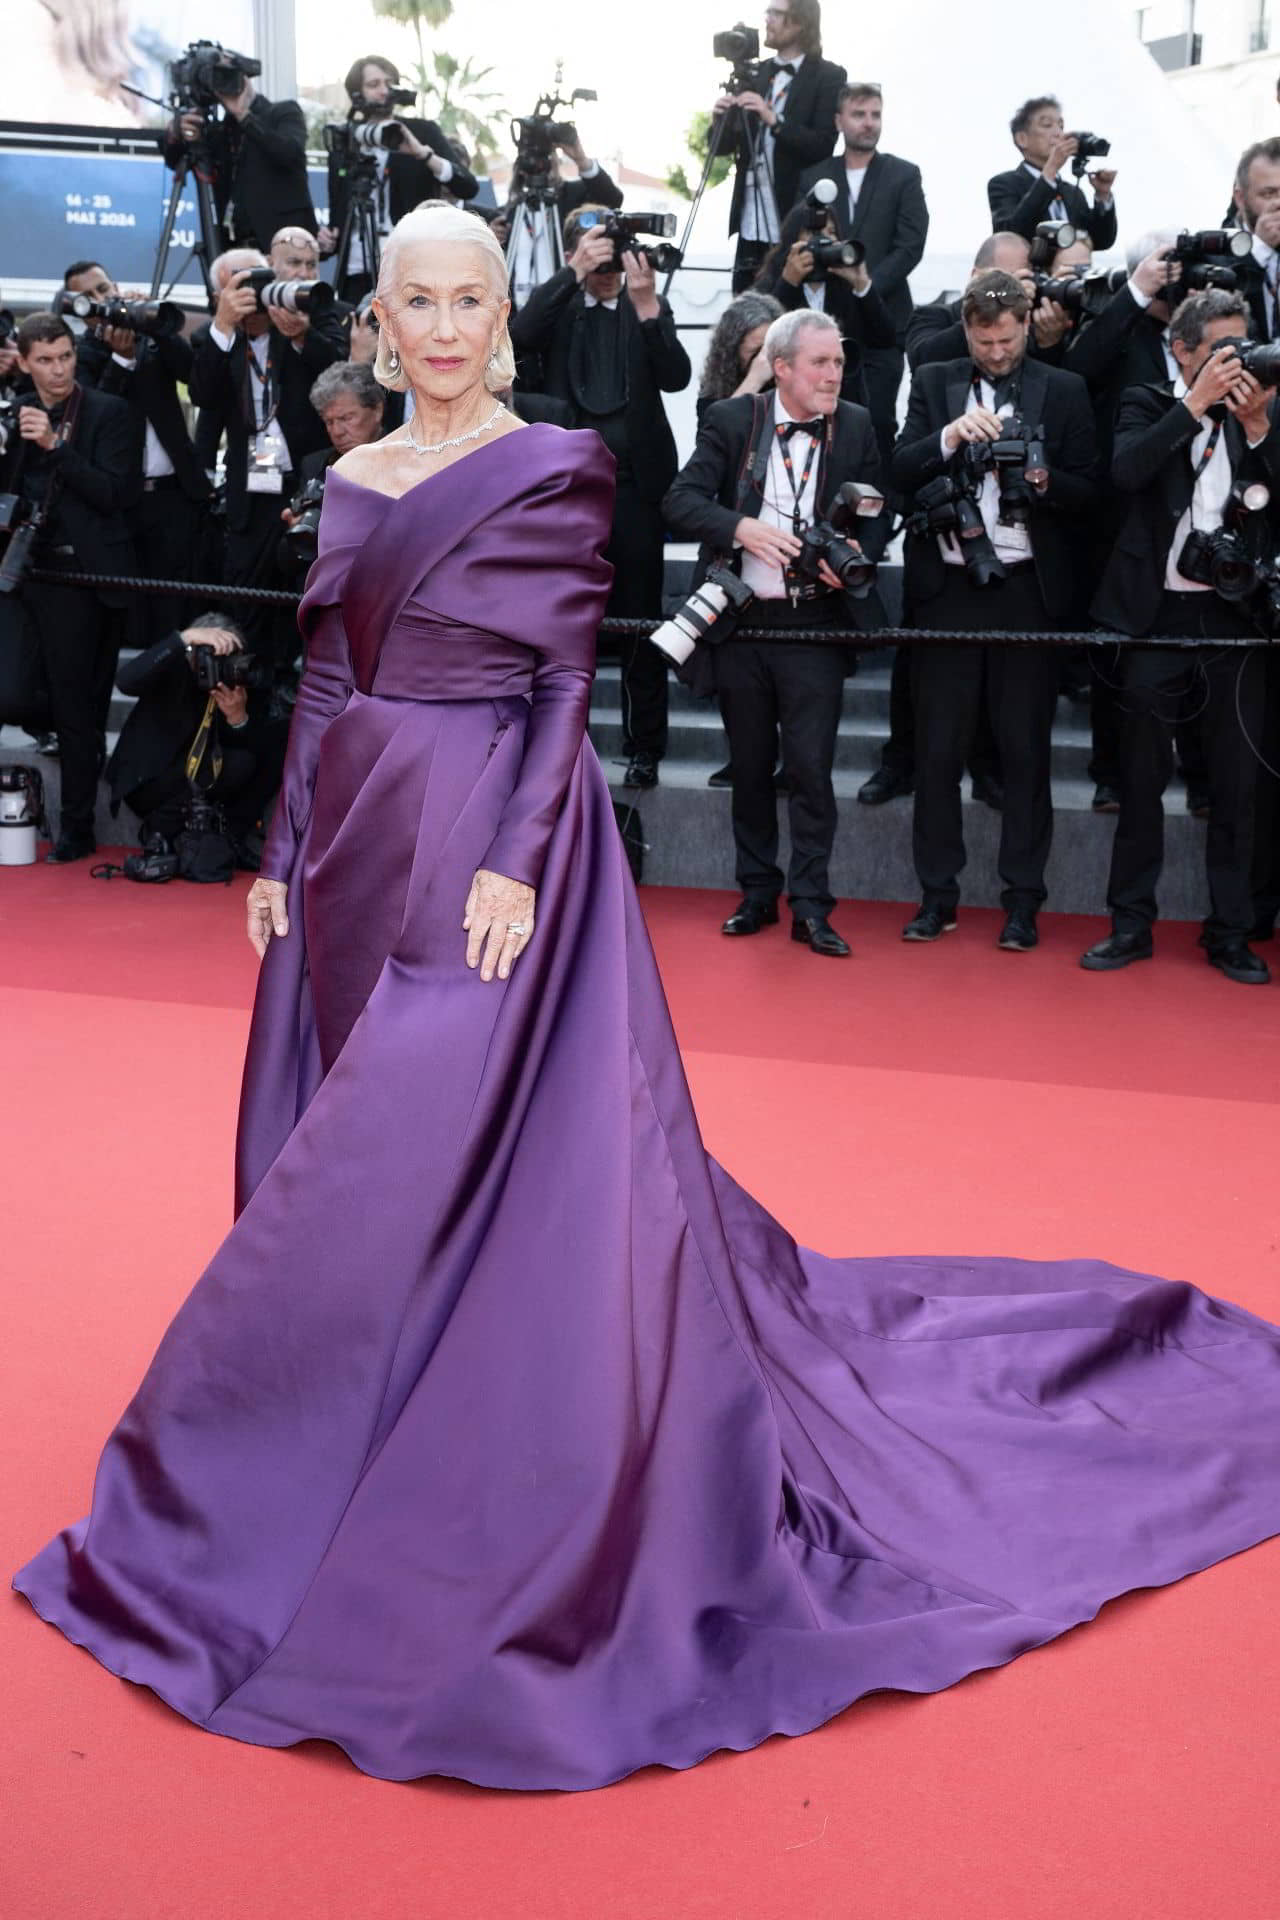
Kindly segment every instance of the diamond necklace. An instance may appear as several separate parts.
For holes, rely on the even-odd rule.
[[[503,405],[500,401],[487,420],[469,432],[430,444],[420,444],[413,438],[411,428],[406,426],[406,443],[416,453],[425,455],[437,453],[447,448],[457,446],[477,438],[490,429],[505,410]]]

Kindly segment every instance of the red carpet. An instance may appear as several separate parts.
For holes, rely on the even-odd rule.
[[[437,1920],[1157,1920],[1272,1920],[1280,1910],[1275,1703],[1280,1686],[1280,1541],[1170,1588],[1126,1598],[1065,1639],[935,1697],[877,1696],[812,1736],[713,1759],[687,1775],[653,1771],[596,1794],[504,1796],[435,1780],[402,1787],[365,1779],[331,1748],[267,1752],[210,1737],[100,1669],[3,1592],[4,1754],[0,1818],[0,1914],[22,1920]],[[1098,923],[1048,918],[1036,955],[998,953],[995,915],[973,912],[936,948],[901,946],[901,907],[843,905],[834,918],[856,947],[852,963],[821,962],[775,930],[733,945],[717,937],[727,895],[648,890],[645,902],[709,1147],[805,1241],[830,1252],[1088,1253],[1194,1282],[1280,1321],[1276,1194],[1280,991],[1234,987],[1206,966],[1189,927],[1159,928],[1156,961],[1114,976],[1086,976],[1073,963]],[[0,1028],[4,1043],[5,1339],[0,1347],[0,1401],[7,1418],[1,1522],[4,1578],[88,1504],[96,1454],[179,1303],[228,1224],[232,1127],[255,962],[240,932],[243,891],[91,882],[84,867],[0,873]]]

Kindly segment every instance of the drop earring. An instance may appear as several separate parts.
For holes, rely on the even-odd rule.
[[[400,372],[401,364],[397,348],[393,345],[389,348],[388,361],[389,372],[394,376]]]

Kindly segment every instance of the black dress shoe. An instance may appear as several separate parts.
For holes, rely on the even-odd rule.
[[[646,752],[636,752],[627,764],[621,784],[625,788],[654,788],[658,783],[658,761],[654,755]]]
[[[1004,791],[1000,782],[991,775],[971,776],[971,794],[973,799],[996,811],[1002,811],[1004,804]]]
[[[1188,787],[1186,798],[1187,812],[1198,819],[1208,820],[1210,813],[1210,797],[1206,789]]]
[[[722,789],[732,788],[732,763],[726,763],[725,765],[713,771],[708,777],[707,783],[708,787]]]
[[[859,803],[875,806],[912,793],[914,789],[914,776],[881,765],[858,790],[857,799]]]
[[[52,848],[45,857],[47,863],[56,864],[68,863],[92,855],[96,850],[96,840],[92,834],[65,833],[59,836]]]
[[[1209,964],[1217,968],[1230,980],[1243,984],[1267,984],[1270,979],[1269,969],[1265,961],[1251,950],[1243,938],[1220,946],[1207,948],[1206,956]]]
[[[1010,910],[998,939],[998,947],[1013,951],[1029,951],[1038,945],[1038,935],[1035,912],[1028,908],[1021,907]]]
[[[1099,782],[1096,786],[1091,804],[1093,812],[1104,813],[1119,813],[1121,804],[1121,798],[1118,790],[1106,782]]]
[[[1082,955],[1079,963],[1084,969],[1094,971],[1116,970],[1137,961],[1153,958],[1153,943],[1150,934],[1114,933],[1097,943]]]
[[[832,928],[826,917],[797,917],[793,918],[791,936],[793,941],[807,944],[814,952],[830,957],[848,957],[851,953],[850,945]]]
[[[954,909],[949,914],[937,908],[922,905],[918,912],[904,928],[902,934],[903,941],[926,942],[935,940],[945,933],[956,929],[957,922]]]
[[[778,924],[779,914],[776,902],[759,899],[745,898],[723,924],[721,930],[724,935],[749,935],[758,933],[764,926]]]

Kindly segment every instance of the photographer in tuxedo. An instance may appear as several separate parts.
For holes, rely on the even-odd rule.
[[[565,225],[566,266],[533,291],[524,307],[510,315],[509,330],[517,356],[538,355],[541,391],[572,406],[574,427],[591,427],[602,437],[617,461],[617,486],[611,538],[605,556],[615,570],[606,613],[619,618],[652,618],[661,612],[663,575],[662,498],[677,470],[676,448],[661,395],[683,391],[693,377],[690,361],[678,337],[669,303],[657,294],[653,263],[640,252],[617,253],[613,237],[592,221],[610,210],[586,206],[575,211]],[[667,662],[644,638],[620,643],[626,787],[653,787],[668,740]]]
[[[909,625],[953,631],[1039,631],[1065,621],[1073,608],[1079,564],[1079,527],[1093,500],[1097,477],[1095,430],[1087,390],[1079,378],[1028,357],[1030,307],[1025,286],[1013,276],[989,270],[970,281],[961,307],[969,353],[964,360],[922,366],[913,378],[907,417],[894,453],[893,479],[907,499],[908,535],[904,553],[904,614]],[[1053,648],[987,643],[911,648],[917,751],[912,847],[922,892],[921,907],[903,931],[906,941],[932,941],[955,926],[965,854],[959,784],[982,693],[985,655],[987,690],[1004,783],[999,863],[1006,920],[998,941],[1005,950],[1026,951],[1037,945],[1036,914],[1045,897],[1044,874],[1051,842],[1050,738],[1058,685],[1058,662]],[[990,449],[1001,439],[1012,440],[1011,457],[996,475]]]
[[[1280,338],[1280,315],[1276,309],[1280,284],[1280,138],[1271,138],[1251,145],[1242,155],[1238,165],[1233,195],[1237,221],[1253,238],[1252,254],[1236,265],[1240,290],[1247,302],[1252,336],[1262,342]]]
[[[333,337],[312,324],[307,314],[293,314],[276,307],[264,313],[253,288],[243,283],[249,270],[268,264],[260,253],[239,249],[218,257],[211,269],[217,303],[210,328],[194,343],[189,392],[201,411],[200,431],[213,442],[226,432],[226,549],[224,577],[228,584],[269,586],[280,529],[280,510],[295,491],[295,473],[304,455],[327,445],[324,428],[309,397],[315,379],[343,355]],[[292,645],[283,622],[275,624],[265,612],[251,618],[252,640],[258,652],[271,645],[266,635],[274,623],[280,652]]]
[[[784,218],[779,244],[767,255],[752,291],[776,298],[785,310],[827,311],[839,326],[845,351],[845,364],[841,398],[869,408],[866,371],[870,355],[878,350],[893,352],[896,340],[894,324],[874,285],[865,261],[855,266],[820,263],[813,244],[838,240],[832,209],[807,197]]]
[[[191,382],[192,348],[185,335],[152,338],[92,322],[77,345],[78,379],[125,401],[140,419],[144,438],[142,493],[127,515],[139,570],[150,578],[196,579],[204,514],[213,488],[194,448],[178,388]],[[184,603],[176,596],[147,595],[130,610],[139,627],[136,643],[145,647],[173,629],[183,618]],[[120,297],[118,288],[101,263],[80,261],[66,268],[63,287],[101,301]]]
[[[1211,908],[1200,939],[1209,962],[1234,982],[1265,985],[1269,969],[1247,944],[1254,921],[1251,878],[1257,758],[1248,742],[1261,740],[1265,704],[1261,650],[1216,649],[1213,641],[1255,630],[1245,606],[1219,596],[1199,575],[1192,549],[1203,538],[1233,532],[1248,551],[1269,560],[1280,532],[1280,431],[1273,422],[1274,397],[1241,367],[1233,346],[1248,335],[1248,308],[1240,294],[1214,289],[1184,299],[1170,321],[1169,336],[1179,375],[1172,383],[1129,388],[1120,403],[1111,476],[1129,507],[1094,600],[1098,624],[1122,633],[1196,639],[1197,647],[1124,649],[1121,658],[1123,689],[1120,801],[1108,890],[1113,932],[1081,957],[1086,970],[1114,970],[1151,956],[1163,849],[1163,793],[1173,768],[1173,725],[1189,691],[1204,711],[1209,807],[1206,862]],[[1257,482],[1267,494],[1266,505],[1248,513],[1236,490]]]
[[[122,400],[81,384],[77,378],[75,340],[64,319],[39,313],[24,321],[17,334],[18,366],[29,386],[17,395],[17,430],[10,435],[0,473],[0,491],[20,495],[30,515],[44,518],[32,554],[32,567],[57,572],[91,571],[126,577],[136,569],[126,516],[140,498],[144,436],[141,417]],[[110,613],[129,603],[124,593],[33,580],[28,572],[18,591],[39,638],[60,758],[61,802],[57,836],[48,860],[59,863],[81,859],[95,850],[94,816],[105,721],[102,690],[109,692],[115,662]]]
[[[379,240],[385,240],[400,217],[427,199],[441,198],[444,187],[461,202],[472,199],[479,185],[435,121],[397,115],[395,94],[401,83],[397,65],[382,56],[364,56],[353,63],[343,82],[349,101],[347,145],[331,145],[328,162],[329,198],[328,223],[318,231],[321,251],[327,255],[336,249],[350,204],[350,180],[355,126],[366,123],[378,128],[393,122],[394,145],[375,144],[371,152],[376,167],[375,216]],[[358,233],[353,240],[339,294],[348,302],[357,303],[373,288],[373,264],[365,261]]]
[[[787,774],[791,856],[786,885],[794,939],[826,957],[848,957],[849,945],[831,925],[829,866],[838,816],[831,778],[847,660],[844,646],[787,639],[788,629],[827,626],[870,630],[883,622],[878,596],[850,597],[824,558],[813,581],[794,571],[804,529],[827,519],[844,482],[880,487],[875,433],[866,410],[839,400],[844,358],[838,326],[830,314],[800,309],[772,322],[763,348],[776,380],[774,393],[733,397],[710,406],[701,421],[694,453],[671,487],[662,510],[676,536],[700,541],[698,581],[718,559],[731,566],[755,595],[744,623],[778,630],[776,640],[727,639],[705,652],[730,746],[736,876],[744,897],[721,929],[727,936],[751,935],[776,922],[784,877],[778,864],[778,827],[774,769],[778,733]],[[863,522],[856,541],[870,562],[879,559],[887,533],[884,515]]]
[[[718,97],[712,117],[735,111],[736,169],[728,232],[738,235],[732,288],[736,295],[752,283],[768,250],[779,241],[781,223],[796,201],[801,173],[830,156],[834,145],[837,99],[847,77],[845,69],[822,58],[820,0],[783,0],[765,10],[764,42],[773,55],[753,68],[746,90]],[[723,150],[733,150],[733,144],[722,141]]]
[[[270,102],[256,91],[252,78],[240,72],[238,91],[217,96],[225,115],[208,130],[200,113],[178,114],[169,124],[162,144],[166,165],[177,166],[183,147],[206,137],[217,217],[232,245],[268,249],[273,234],[283,226],[301,226],[314,235],[317,227],[306,167],[306,123],[297,101]]]
[[[1094,193],[1092,203],[1078,185],[1061,177],[1078,146],[1076,135],[1065,133],[1062,106],[1054,96],[1040,96],[1024,102],[1011,119],[1010,130],[1021,157],[1019,166],[991,177],[987,187],[993,230],[1019,232],[1030,242],[1042,221],[1067,222],[1087,235],[1098,252],[1106,251],[1116,242],[1117,222],[1113,195],[1115,171],[1103,168],[1087,175]]]
[[[832,209],[837,236],[863,244],[872,285],[887,311],[895,334],[891,343],[865,346],[862,369],[867,399],[886,471],[896,433],[896,405],[903,372],[906,341],[913,305],[907,278],[923,257],[930,222],[918,166],[879,149],[883,118],[882,90],[876,83],[860,82],[843,85],[837,97],[836,125],[844,150],[802,174],[799,193],[808,194],[818,179],[830,179],[839,190]]]

